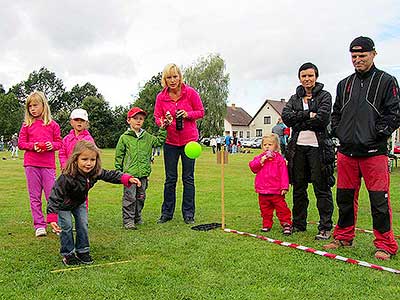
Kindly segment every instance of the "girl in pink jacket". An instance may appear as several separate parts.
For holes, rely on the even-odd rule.
[[[263,221],[262,231],[267,232],[271,230],[273,223],[273,213],[274,209],[282,227],[284,235],[292,235],[292,229],[291,212],[286,203],[284,195],[288,192],[289,186],[288,173],[285,159],[283,157],[279,152],[280,148],[279,143],[279,137],[275,134],[270,134],[262,137],[262,153],[254,158],[249,164],[251,171],[256,174],[255,181],[255,190],[259,195],[259,203],[261,214]]]
[[[60,127],[51,117],[50,109],[46,98],[43,92],[35,91],[28,96],[25,107],[25,119],[19,134],[18,145],[19,149],[25,150],[24,157],[24,164],[28,190],[30,199],[30,204],[36,236],[38,237],[47,235],[46,228],[47,225],[42,212],[42,191],[47,201],[55,180],[56,173],[55,156],[54,152],[60,149],[61,145]]]
[[[68,158],[70,157],[77,142],[81,140],[85,140],[94,143],[94,140],[89,131],[87,130],[88,126],[88,114],[86,110],[82,109],[76,109],[71,112],[70,117],[70,124],[72,128],[68,135],[64,137],[62,142],[62,146],[59,152],[59,158],[61,169],[65,169],[67,162]]]

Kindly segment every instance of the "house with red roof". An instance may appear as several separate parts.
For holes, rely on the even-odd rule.
[[[275,100],[267,99],[260,108],[254,116],[250,121],[248,125],[251,137],[261,137],[264,135],[272,132],[272,127],[276,125],[277,121],[281,116],[283,108],[285,107],[286,103],[285,99],[281,99],[280,101]]]

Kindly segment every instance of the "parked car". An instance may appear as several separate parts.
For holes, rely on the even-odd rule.
[[[258,137],[254,139],[251,145],[252,148],[261,148],[262,141],[262,137]]]
[[[398,142],[396,142],[394,146],[394,154],[400,154],[400,143]]]
[[[251,148],[254,138],[244,138],[241,143],[242,144],[242,148],[243,147]]]

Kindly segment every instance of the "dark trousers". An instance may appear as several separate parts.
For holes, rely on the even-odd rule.
[[[135,223],[142,221],[142,211],[146,197],[146,191],[148,183],[147,177],[139,178],[141,182],[141,187],[137,187],[137,185],[133,184],[129,187],[124,187],[124,191],[122,201],[122,208],[123,224],[125,225],[130,222]]]
[[[354,239],[355,235],[355,225],[357,217],[358,207],[358,196],[361,183],[361,177],[363,177],[370,199],[373,224],[373,232],[375,236],[374,244],[377,249],[382,249],[392,254],[396,254],[398,249],[398,245],[394,237],[392,225],[392,212],[390,202],[389,186],[390,180],[388,169],[388,156],[382,155],[367,157],[350,157],[338,152],[337,166],[338,170],[337,195],[337,202],[339,209],[339,219],[334,231],[334,239],[349,241]]]
[[[163,200],[161,215],[167,218],[172,218],[175,210],[176,198],[176,186],[178,175],[178,170],[177,170],[179,158],[181,157],[182,163],[182,176],[183,188],[182,211],[183,218],[194,218],[195,212],[195,196],[194,173],[195,160],[187,157],[184,152],[184,146],[175,146],[167,144],[164,144],[164,154],[165,174],[166,178],[164,186],[164,202]]]
[[[307,212],[309,201],[307,193],[308,184],[310,179],[313,186],[314,192],[317,202],[317,206],[319,213],[319,230],[331,230],[332,228],[333,203],[331,190],[326,179],[322,174],[318,147],[304,146],[296,145],[295,154],[293,164],[293,208],[292,212],[293,216],[293,226],[298,228],[301,230],[305,230],[307,225]]]

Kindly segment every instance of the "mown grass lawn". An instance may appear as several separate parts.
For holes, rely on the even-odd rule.
[[[39,239],[34,236],[22,160],[0,160],[0,299],[342,299],[400,299],[400,276],[345,263],[273,244],[257,239],[235,235],[216,230],[205,232],[192,231],[183,221],[180,210],[181,202],[181,184],[178,185],[179,194],[176,212],[173,221],[160,225],[156,223],[161,208],[164,176],[162,157],[156,157],[143,214],[145,223],[136,231],[127,231],[122,228],[121,213],[122,186],[99,182],[89,194],[89,226],[91,250],[96,265],[80,269],[56,273],[50,271],[66,268],[61,263],[58,238],[52,234]],[[258,234],[261,222],[256,195],[253,190],[253,177],[247,165],[257,150],[250,154],[231,155],[225,173],[226,227]],[[220,167],[207,147],[196,163],[196,224],[220,222],[221,175]],[[397,256],[387,263],[374,260],[373,235],[358,232],[353,248],[334,251],[344,256],[390,267],[400,270],[400,261]],[[309,225],[307,232],[283,238],[277,221],[269,237],[297,243],[322,250],[323,242],[315,241],[316,225]],[[399,168],[392,173],[391,195],[395,233],[400,234]],[[364,187],[360,195],[360,206],[357,227],[371,229],[372,223],[367,192]],[[113,168],[114,149],[102,150],[104,168]],[[312,195],[308,221],[318,221],[315,200]],[[100,265],[113,262],[125,262],[120,264]],[[291,208],[291,192],[287,198]],[[337,221],[337,209],[333,218]]]

